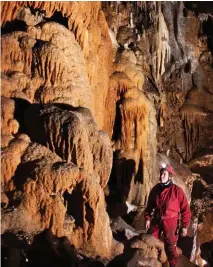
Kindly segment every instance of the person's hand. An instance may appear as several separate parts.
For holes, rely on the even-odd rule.
[[[182,233],[181,234],[184,238],[187,234],[187,228],[182,228]]]
[[[147,220],[146,223],[146,229],[147,231],[150,227],[150,220]]]

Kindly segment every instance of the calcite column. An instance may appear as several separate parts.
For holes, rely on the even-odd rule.
[[[154,127],[150,133],[150,117],[153,116],[151,104],[144,94],[136,88],[132,88],[125,93],[119,107],[121,118],[121,131],[120,136],[115,145],[115,149],[117,150],[115,162],[116,166],[116,178],[117,188],[123,202],[128,201],[140,205],[145,205],[147,194],[149,192],[150,182],[153,178],[152,176],[155,170],[155,152],[156,146],[149,140],[155,140],[156,136],[156,127]]]

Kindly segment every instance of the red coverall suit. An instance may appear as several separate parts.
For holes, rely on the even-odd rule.
[[[169,262],[171,266],[176,266],[178,255],[176,247],[178,236],[177,232],[179,221],[179,212],[181,215],[181,223],[183,228],[187,228],[189,224],[191,215],[189,206],[185,195],[183,191],[180,187],[176,185],[171,182],[168,186],[163,187],[160,183],[153,187],[150,193],[146,210],[145,211],[145,216],[146,220],[150,220],[153,211],[154,209],[154,213],[149,232],[158,239],[159,237],[159,232],[163,230],[164,236],[164,240],[165,248]]]

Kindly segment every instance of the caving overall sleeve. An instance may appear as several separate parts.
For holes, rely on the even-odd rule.
[[[190,209],[187,198],[186,197],[182,189],[180,188],[178,193],[179,193],[178,195],[180,206],[181,219],[181,223],[183,228],[187,228],[189,226],[190,222],[191,214]]]
[[[148,199],[147,206],[145,210],[145,215],[144,213],[145,219],[146,221],[151,219],[151,215],[153,211],[156,207],[156,196],[154,188],[150,191],[150,193]]]

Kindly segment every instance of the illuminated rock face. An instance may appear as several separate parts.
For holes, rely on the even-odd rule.
[[[90,112],[87,109],[73,110],[74,111],[57,108],[56,106],[45,106],[39,109],[32,106],[27,112],[26,124],[31,138],[39,143],[30,142],[29,136],[23,134],[12,140],[2,153],[2,189],[7,196],[12,192],[16,192],[9,200],[11,204],[16,202],[20,202],[15,211],[3,214],[2,223],[2,229],[3,233],[7,231],[17,232],[21,231],[33,234],[46,229],[51,229],[53,233],[58,236],[67,236],[69,240],[75,247],[83,250],[90,255],[102,255],[106,257],[110,257],[113,244],[112,241],[112,234],[109,225],[109,218],[106,212],[103,188],[106,184],[108,180],[112,161],[112,151],[109,138],[106,134],[97,130],[97,126],[94,122]],[[31,122],[28,126],[28,118],[33,119],[34,123],[33,128]],[[31,110],[42,115],[36,118]],[[39,144],[43,142],[46,147]],[[101,243],[103,246],[96,246]]]
[[[2,190],[4,195],[3,203],[10,206],[17,202],[16,212],[4,214],[2,223],[3,231],[22,231],[34,234],[49,227],[56,236],[67,236],[70,242],[87,253],[93,255],[101,255],[105,257],[110,257],[112,251],[116,254],[105,206],[105,202],[103,189],[108,181],[112,163],[112,153],[111,142],[107,134],[100,130],[103,126],[105,108],[111,60],[111,44],[105,19],[100,3],[50,3],[4,2],[2,6],[2,22],[5,32],[1,39],[2,45],[2,144],[4,150],[2,156]],[[51,19],[56,12],[65,17],[69,17],[68,22],[60,24]],[[48,105],[42,107],[32,103],[41,103],[45,104],[58,103],[58,106]],[[15,30],[12,23],[15,19],[24,23],[18,25]],[[45,20],[50,17],[50,21]]]
[[[30,28],[28,33],[22,32],[9,33],[2,37],[2,70],[5,75],[2,80],[3,86],[2,94],[7,97],[24,97],[31,102],[54,103],[54,102],[65,103],[75,106],[84,106],[90,108],[94,113],[94,101],[86,70],[85,62],[82,51],[73,34],[63,26],[52,22],[45,23],[40,27],[36,27]],[[8,77],[7,72],[12,72],[12,77]]]
[[[46,2],[25,2],[23,1],[18,3],[8,2],[1,3],[1,7],[2,16],[1,25],[7,28],[10,21],[19,20],[23,21],[24,27],[27,33],[20,32],[14,34],[13,38],[10,36],[6,37],[7,48],[11,50],[5,52],[4,43],[2,44],[3,52],[3,59],[6,52],[10,55],[7,60],[2,60],[3,70],[17,71],[30,76],[21,78],[21,84],[17,85],[19,90],[26,89],[33,99],[35,91],[41,86],[45,87],[42,94],[38,93],[38,97],[37,101],[52,101],[57,98],[61,102],[70,103],[70,99],[73,98],[72,92],[75,87],[75,95],[82,94],[78,87],[85,86],[84,96],[88,99],[81,100],[80,103],[71,103],[86,106],[92,109],[93,114],[96,114],[96,118],[101,128],[103,127],[104,119],[104,111],[110,73],[111,57],[111,43],[108,31],[108,27],[102,10],[100,2],[83,2],[79,3],[75,2],[56,2],[52,3]],[[59,12],[63,18],[60,22],[67,27],[69,31],[60,25],[43,25],[46,18],[54,21]],[[38,75],[30,72],[35,68],[37,68]],[[12,79],[12,82],[18,83],[17,79]],[[35,12],[30,12],[29,8],[35,10]],[[29,77],[31,82],[26,84]],[[31,68],[32,63],[37,65]],[[41,27],[37,25],[42,21]],[[44,97],[48,94],[50,98]],[[44,81],[37,81],[41,78]],[[75,82],[72,80],[75,76]],[[79,81],[78,77],[80,73]]]
[[[2,34],[1,42],[2,128],[2,203],[9,207],[15,203],[18,208],[14,214],[10,213],[4,216],[3,231],[20,229],[34,233],[49,228],[58,236],[66,235],[75,246],[93,254],[109,257],[114,245],[105,206],[104,191],[115,195],[123,205],[126,201],[141,207],[145,206],[150,189],[158,180],[159,157],[173,166],[177,173],[175,180],[184,190],[190,200],[190,194],[196,191],[192,182],[198,181],[211,186],[212,156],[213,106],[213,56],[213,24],[211,12],[203,6],[184,3],[132,2],[16,2],[1,2],[1,16]],[[143,227],[142,211],[135,222]],[[79,211],[69,203],[78,203]],[[188,164],[193,174],[182,163]],[[34,222],[29,229],[29,221]],[[202,242],[209,241],[201,238]]]

